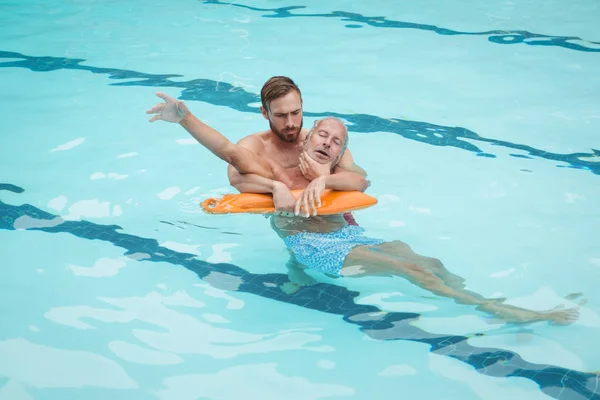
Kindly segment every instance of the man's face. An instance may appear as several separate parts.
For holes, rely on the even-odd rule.
[[[293,90],[286,95],[271,101],[269,107],[271,111],[262,110],[263,116],[268,119],[271,130],[282,140],[290,143],[295,142],[298,138],[303,125],[302,103],[299,94]]]
[[[315,128],[306,145],[306,151],[311,158],[321,164],[331,163],[337,159],[343,149],[346,137],[346,133],[344,128],[339,121],[331,120],[320,121]]]

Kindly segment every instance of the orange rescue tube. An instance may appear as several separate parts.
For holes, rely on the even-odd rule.
[[[247,213],[265,214],[274,212],[274,205],[272,195],[268,194],[246,193],[238,194],[227,194],[220,198],[210,198],[201,202],[201,206],[206,213],[213,214]],[[327,189],[321,194],[321,207],[317,208],[317,215],[329,215],[358,210],[373,206],[377,203],[377,199],[360,191],[335,191]],[[291,193],[297,200],[303,191],[303,190],[292,190]]]

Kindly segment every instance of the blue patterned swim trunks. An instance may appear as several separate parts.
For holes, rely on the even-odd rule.
[[[353,247],[361,245],[377,245],[385,242],[385,240],[362,236],[364,229],[360,227],[352,225],[348,225],[337,231],[325,233],[302,232],[284,238],[284,243],[293,253],[297,261],[309,268],[328,274],[339,276],[343,264],[346,257]]]

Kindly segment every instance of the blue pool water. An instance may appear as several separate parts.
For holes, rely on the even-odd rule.
[[[326,398],[521,399],[600,399],[600,295],[600,247],[597,232],[600,221],[600,74],[600,6],[591,0],[571,2],[381,2],[256,1],[106,2],[81,0],[58,3],[0,1],[0,67],[2,132],[0,146],[0,399],[322,399]],[[351,148],[356,162],[367,170],[378,205],[353,214],[370,236],[407,242],[417,253],[439,258],[450,271],[465,278],[468,289],[486,296],[507,297],[507,303],[537,310],[581,304],[579,321],[570,326],[501,324],[475,309],[434,295],[399,278],[336,279],[312,273],[318,283],[289,296],[278,288],[286,282],[287,251],[264,217],[253,215],[207,215],[199,209],[199,201],[233,191],[226,178],[226,165],[199,145],[180,126],[149,122],[145,111],[158,101],[154,93],[159,90],[184,100],[196,115],[234,141],[268,126],[258,110],[260,87],[272,75],[291,75],[304,94],[305,127],[320,116],[335,115],[348,122]]]

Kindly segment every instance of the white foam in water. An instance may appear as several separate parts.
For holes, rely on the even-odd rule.
[[[95,172],[90,176],[90,180],[94,180],[105,179],[106,177],[106,175],[104,173],[100,172]]]
[[[222,194],[227,193],[231,191],[231,188],[229,187],[222,187],[218,188],[212,189],[208,192],[215,194],[216,193]]]
[[[95,172],[90,176],[90,180],[110,179],[121,180],[125,179],[129,176],[125,174],[111,173],[106,174],[102,172]]]
[[[224,369],[214,374],[192,374],[167,378],[162,382],[167,389],[161,390],[156,393],[161,400],[194,400],[200,398],[209,398],[213,400],[228,400],[240,397],[240,387],[243,388],[243,397],[247,399],[279,400],[283,397],[287,400],[314,400],[338,396],[351,396],[355,394],[354,388],[337,384],[313,383],[303,376],[287,376],[277,371],[277,363],[241,365]],[[235,382],[235,385],[223,385],[223,382]],[[322,382],[323,378],[318,379]]]
[[[125,267],[128,258],[123,257],[114,259],[110,258],[104,258],[98,259],[92,267],[85,267],[68,264],[67,266],[76,276],[97,277],[110,277],[116,275],[120,269]]]
[[[193,138],[187,138],[185,139],[180,139],[176,140],[177,145],[178,144],[185,145],[194,145],[199,143]]]
[[[223,251],[229,248],[233,248],[239,246],[238,244],[234,243],[224,243],[222,244],[216,244],[212,246],[213,254],[205,260],[211,263],[223,263],[230,262],[232,259],[230,252]]]
[[[123,214],[123,210],[122,209],[119,205],[115,205],[113,208],[113,216],[118,217],[122,215]]]
[[[358,304],[366,304],[378,306],[380,308],[385,311],[406,312],[424,312],[436,310],[438,308],[430,304],[426,304],[406,301],[387,301],[387,299],[398,297],[406,298],[402,293],[396,292],[390,293],[379,293],[357,298],[355,302]]]
[[[181,190],[179,187],[170,187],[166,189],[157,194],[157,197],[162,200],[169,200],[176,196]]]
[[[136,152],[132,152],[130,153],[122,154],[117,156],[117,158],[127,158],[136,156],[139,154]]]
[[[584,370],[583,361],[574,353],[566,349],[559,343],[555,341],[547,339],[538,334],[525,332],[519,332],[514,334],[510,334],[474,337],[469,340],[469,343],[477,347],[491,347],[500,348],[512,351],[519,354],[522,358],[532,363],[556,365],[558,359],[560,360],[559,365],[564,368],[579,370]]]
[[[117,340],[118,341],[113,341],[108,344],[109,349],[117,356],[129,362],[147,365],[170,365],[182,363],[184,361],[182,358],[175,354],[164,352],[155,351],[135,344]]]
[[[195,193],[201,188],[196,186],[197,187],[194,187],[185,192],[185,195],[190,195]]]
[[[320,368],[325,369],[333,369],[336,367],[336,363],[334,361],[326,359],[322,359],[317,362],[317,366]]]
[[[490,274],[489,277],[492,278],[499,278],[506,277],[514,273],[517,270],[514,268],[510,268],[510,269],[502,271],[498,271]]]
[[[80,145],[84,142],[85,138],[78,138],[54,148],[50,152],[60,151],[64,151],[69,150]]]
[[[387,367],[377,375],[389,377],[406,376],[415,375],[417,374],[417,370],[409,365],[405,364],[398,365],[392,365]]]
[[[126,179],[129,176],[125,174],[112,173],[108,173],[110,174],[107,174],[107,178],[111,179],[120,180]]]
[[[584,199],[581,195],[573,193],[565,193],[565,201],[568,203],[574,203],[579,200],[583,200]]]
[[[69,213],[62,217],[66,220],[79,220],[85,218],[103,218],[111,216],[110,209],[110,201],[105,201],[101,202],[97,199],[93,199],[91,200],[80,200],[69,207]]]
[[[400,201],[400,197],[396,195],[392,194],[380,194],[382,195],[375,194],[371,194],[374,196],[378,199],[378,203],[381,204]]]
[[[214,297],[214,298],[227,300],[227,305],[224,307],[230,310],[241,310],[244,306],[244,300],[236,298],[230,295],[224,290],[213,287],[205,283],[196,283],[192,286],[195,286],[204,289],[204,294],[207,296]]]
[[[462,335],[467,336],[476,333],[491,331],[498,329],[500,325],[499,323],[491,323],[487,320],[477,315],[459,315],[448,318],[444,317],[432,317],[422,316],[411,324],[420,328],[427,332],[452,335]]]
[[[331,346],[317,344],[322,341],[322,337],[314,333],[288,330],[284,332],[248,333],[220,327],[215,327],[177,309],[183,307],[192,307],[201,308],[205,306],[185,293],[172,296],[164,296],[154,291],[143,297],[118,298],[98,298],[112,306],[104,309],[85,306],[56,307],[49,310],[45,316],[49,321],[79,329],[93,329],[98,322],[123,324],[128,322],[139,321],[147,323],[136,327],[132,332],[133,336],[153,350],[170,353],[193,354],[202,354],[221,359],[233,358],[246,354],[268,353],[291,350],[301,350],[315,352],[330,352],[334,350]]]
[[[392,220],[388,223],[390,227],[402,227],[406,226],[406,223],[402,221],[396,220]]]
[[[164,247],[177,252],[189,254],[193,254],[199,256],[202,254],[198,249],[202,244],[186,244],[170,241],[166,242],[160,243],[160,247]]]
[[[229,320],[228,320],[220,315],[211,313],[205,313],[204,315],[203,313],[203,318],[209,322],[214,323],[229,323]]]
[[[50,208],[55,210],[56,211],[60,211],[65,207],[68,202],[68,201],[67,197],[61,195],[49,201],[48,206]]]
[[[37,388],[79,388],[86,386],[119,389],[132,389],[138,387],[118,363],[110,359],[91,352],[67,350],[36,344],[22,338],[0,341],[0,375]]]
[[[411,206],[410,205],[409,210],[420,214],[431,214],[431,210],[429,208],[423,207],[419,207]]]

